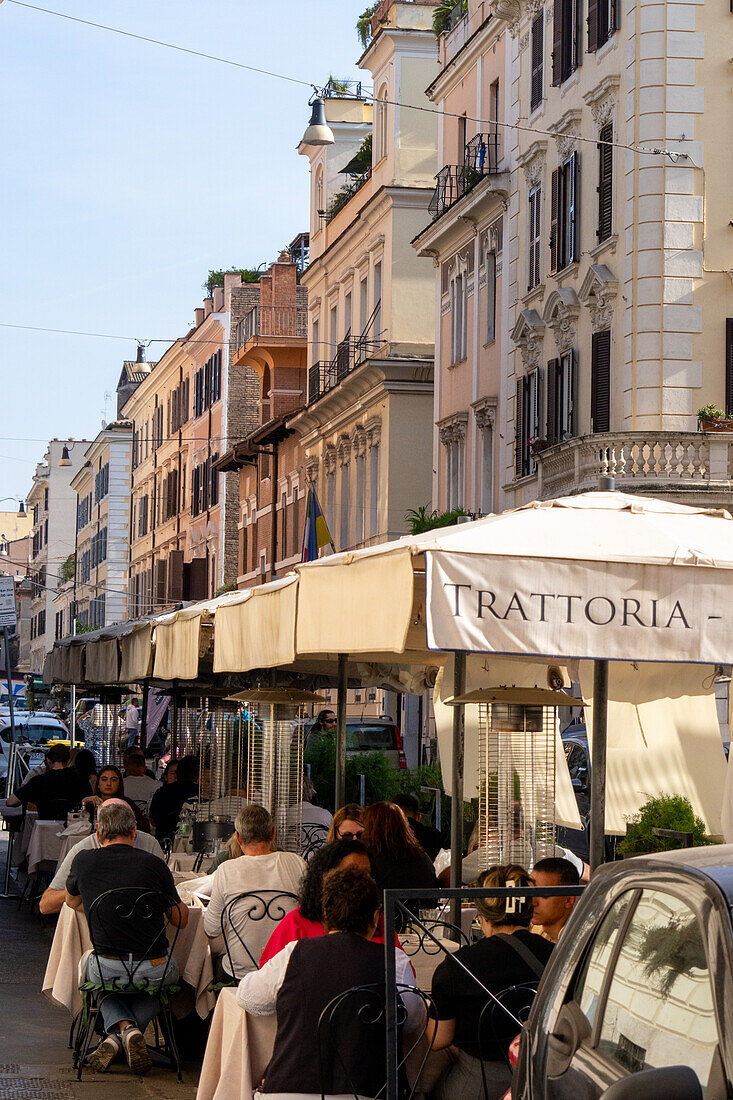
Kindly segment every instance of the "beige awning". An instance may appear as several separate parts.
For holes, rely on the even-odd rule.
[[[241,592],[236,591],[194,604],[175,612],[155,618],[155,653],[153,671],[153,678],[163,680],[194,680],[198,676],[200,659],[210,651],[212,646],[214,617],[218,610],[233,603],[237,604],[244,598]]]
[[[69,645],[62,650],[63,655],[61,668],[62,678],[61,683],[80,685],[84,682],[85,664],[85,647],[82,643],[76,642]]]
[[[118,682],[119,670],[119,652],[117,638],[109,638],[87,643],[85,647],[86,666],[85,671],[85,678],[88,683],[97,684],[112,684]]]
[[[153,622],[149,621],[119,638],[119,645],[121,657],[119,676],[119,682],[125,684],[138,683],[152,676],[153,662]]]
[[[688,798],[711,835],[722,835],[721,815],[727,766],[718,723],[715,696],[715,667],[695,664],[610,662],[609,670],[608,735],[606,797],[606,828],[608,832],[625,833],[627,818],[636,812],[650,798],[663,794],[682,795]],[[580,662],[580,682],[586,705],[586,721],[589,743],[592,747],[592,717],[593,667],[591,662]]]
[[[243,672],[251,669],[287,666],[295,661],[295,633],[298,581],[297,575],[293,574],[266,585],[241,592],[239,600],[233,598],[215,609],[214,672]]]
[[[42,677],[45,684],[51,685],[55,682],[55,669],[58,665],[57,651],[54,647],[45,657]]]

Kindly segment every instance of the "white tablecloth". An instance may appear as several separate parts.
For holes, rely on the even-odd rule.
[[[228,987],[221,990],[211,1024],[197,1092],[197,1100],[252,1100],[253,1089],[260,1081],[272,1054],[277,1026],[275,1016],[250,1016],[236,1003],[236,988]]]
[[[198,857],[197,853],[175,852],[169,857],[168,866],[172,873],[180,871],[193,871],[195,863]],[[201,870],[197,873],[204,875],[211,862],[210,857],[204,857]]]
[[[60,837],[60,851],[58,861],[59,865],[71,849],[80,841],[89,835],[91,831],[91,825],[86,831],[66,836]]]
[[[91,948],[87,922],[84,913],[64,905],[61,910],[43,981],[42,991],[54,1003],[65,1008],[74,1016],[81,1008],[81,995],[78,989],[78,966],[83,953]],[[173,953],[179,968],[180,980],[185,986],[172,1002],[174,1013],[180,1017],[195,1006],[198,1015],[205,1019],[214,1007],[215,996],[207,991],[213,979],[213,968],[210,947],[203,928],[203,908],[191,905],[187,927],[179,932]]]
[[[50,821],[38,819],[34,823],[27,851],[28,873],[32,874],[41,862],[57,863],[61,852],[62,840],[58,835],[65,827],[65,821]]]

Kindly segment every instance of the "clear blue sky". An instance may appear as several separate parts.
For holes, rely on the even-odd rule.
[[[271,260],[300,231],[308,228],[307,159],[297,155],[296,146],[308,121],[308,89],[76,24],[5,2],[0,4],[0,322],[170,340],[186,331],[203,296],[202,285],[211,267],[252,266]],[[322,84],[330,74],[356,80],[360,47],[354,27],[366,0],[125,0],[36,0],[49,8]],[[115,388],[123,359],[135,357],[135,342],[17,331],[0,327],[0,496],[25,495],[47,439],[66,436],[94,438],[101,426],[107,390],[107,420],[115,418]],[[148,358],[157,358],[165,344],[154,344]]]

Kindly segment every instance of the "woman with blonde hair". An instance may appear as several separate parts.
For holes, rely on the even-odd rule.
[[[341,839],[351,839],[356,840],[361,839],[363,830],[362,817],[362,809],[358,804],[350,803],[338,809],[334,815],[327,836],[327,843]]]
[[[438,1100],[490,1100],[499,1100],[511,1085],[511,1073],[506,1056],[509,1045],[519,1030],[515,1022],[498,1007],[487,1009],[482,1020],[481,1015],[488,999],[482,985],[497,996],[510,987],[529,984],[526,996],[532,998],[532,985],[536,985],[551,954],[553,945],[529,930],[534,908],[531,896],[478,898],[476,905],[484,939],[460,949],[436,968],[431,985],[437,1018],[428,1023],[428,1038],[434,1033],[434,1050],[452,1045],[457,1060],[438,1084],[435,1094]],[[532,884],[527,872],[519,865],[494,866],[479,877],[478,886],[490,888],[531,888]],[[487,1088],[484,1092],[480,1055],[483,1057]],[[477,984],[454,960],[458,960],[481,984]]]

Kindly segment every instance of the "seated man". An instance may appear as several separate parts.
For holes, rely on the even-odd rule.
[[[418,842],[433,862],[443,846],[442,837],[440,831],[433,827],[422,823],[419,807],[419,803],[416,797],[408,793],[401,793],[394,796],[391,801],[402,809],[408,820],[409,825]]]
[[[80,776],[74,768],[69,768],[70,752],[68,747],[59,744],[51,746],[46,753],[46,771],[29,779],[6,800],[9,807],[32,804],[37,807],[39,820],[65,820],[67,813],[91,792],[88,781]]]
[[[40,913],[48,915],[60,912],[65,900],[65,886],[74,860],[79,851],[95,850],[101,847],[96,830],[72,847],[58,866],[52,880],[40,899]],[[151,853],[164,861],[164,854],[157,840],[149,832],[135,831],[134,848]],[[108,799],[107,804],[117,803],[126,805],[122,800]]]
[[[230,859],[220,865],[214,873],[211,890],[211,899],[204,916],[204,929],[212,940],[222,934],[222,915],[228,903],[240,894],[256,891],[285,891],[297,895],[306,866],[304,860],[294,853],[274,850],[275,826],[272,816],[261,806],[251,804],[242,808],[235,819],[236,840],[243,854],[240,858]],[[287,899],[275,899],[271,915],[256,919],[262,911],[261,905],[256,908],[252,920],[246,915],[251,903],[243,902],[232,915],[235,931],[225,922],[224,931],[235,973],[231,975],[231,964],[226,953],[220,962],[227,976],[237,976],[257,967],[253,960],[258,960],[276,924],[297,901],[288,906]]]
[[[334,1040],[319,1042],[319,1022],[322,1012],[333,999],[355,987],[384,986],[385,974],[384,946],[372,941],[380,918],[381,894],[372,878],[362,870],[350,867],[329,872],[323,881],[322,914],[327,936],[291,941],[261,968],[242,977],[236,1000],[251,1015],[277,1015],[277,1031],[271,1060],[264,1074],[263,1094],[353,1095],[375,1097],[383,1093],[386,1077],[386,1059],[383,1016],[374,1013],[374,1001],[360,989],[335,1010],[324,1030]],[[425,1025],[424,1001],[413,991],[414,979],[409,962],[403,951],[396,949],[396,982],[406,1013],[405,1030],[412,1033]],[[323,1055],[321,1080],[321,1058],[313,1054],[320,1051]]]
[[[137,750],[124,754],[124,781],[125,795],[138,805],[143,814],[147,815],[153,795],[161,785],[158,781],[147,774],[144,754]]]
[[[577,899],[576,895],[541,898],[537,897],[533,898],[533,913],[531,931],[556,944]],[[563,858],[545,858],[536,863],[531,874],[532,881],[536,887],[577,886],[580,880],[577,868],[569,861]]]
[[[135,817],[131,808],[118,800],[110,800],[99,808],[96,827],[101,849],[81,851],[75,857],[66,885],[66,903],[76,910],[82,906],[90,918],[90,933],[97,955],[90,958],[86,974],[90,980],[117,979],[123,983],[129,981],[129,965],[134,962],[134,983],[162,981],[171,985],[179,975],[175,960],[168,958],[169,945],[164,933],[151,945],[148,939],[157,914],[123,912],[119,914],[114,906],[105,907],[103,916],[93,908],[94,901],[107,891],[122,888],[140,892],[153,891],[162,895],[170,904],[159,914],[162,926],[164,913],[172,925],[184,928],[188,920],[188,908],[180,902],[169,868],[161,859],[143,850],[133,851],[136,833]],[[146,992],[135,994],[104,994],[98,999],[106,1036],[89,1059],[89,1067],[98,1072],[105,1072],[122,1050],[133,1073],[144,1075],[152,1066],[144,1035],[145,1029],[160,1009],[159,998]]]

